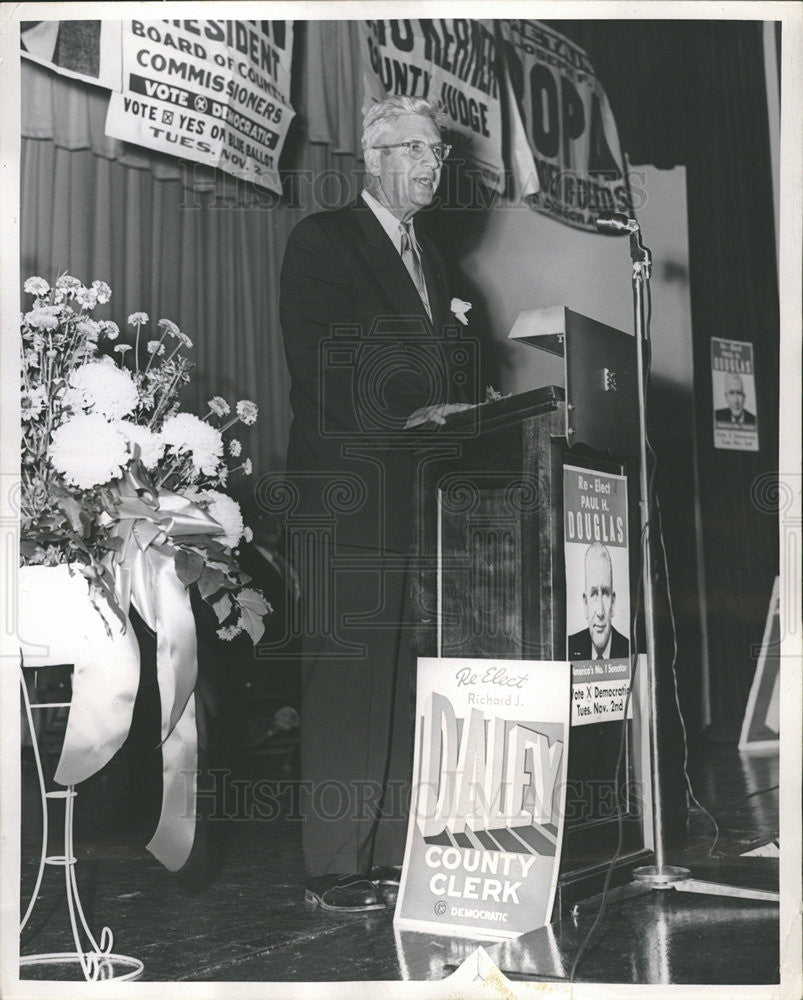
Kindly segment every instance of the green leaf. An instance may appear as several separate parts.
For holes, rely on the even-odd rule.
[[[205,600],[227,586],[228,581],[226,576],[218,570],[205,566],[198,582],[199,594]]]
[[[73,530],[77,532],[81,532],[83,527],[81,518],[82,510],[82,505],[72,497],[65,493],[59,493],[56,497],[56,501],[67,517]]]
[[[252,589],[242,590],[238,595],[238,602],[241,608],[247,609],[257,616],[262,617],[267,614],[269,610],[269,606],[264,599],[261,593]]]
[[[241,603],[241,621],[237,622],[249,635],[254,645],[258,643],[264,633],[265,628],[262,616],[254,613],[250,608],[244,607]]]
[[[218,623],[222,623],[231,613],[233,605],[233,601],[228,593],[225,593],[218,599],[210,603],[217,617]]]
[[[196,553],[186,551],[182,549],[177,549],[174,561],[176,573],[179,579],[185,586],[189,586],[199,580],[205,567],[205,563],[202,557]]]

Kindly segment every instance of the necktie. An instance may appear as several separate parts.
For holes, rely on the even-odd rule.
[[[421,263],[414,240],[411,234],[411,222],[401,222],[400,226],[401,240],[400,250],[402,259],[416,287],[430,319],[432,318],[424,275]]]

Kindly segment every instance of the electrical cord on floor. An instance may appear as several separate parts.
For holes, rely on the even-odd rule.
[[[658,537],[660,541],[663,560],[666,590],[672,631],[673,651],[671,666],[674,700],[682,733],[683,755],[683,770],[684,778],[690,799],[694,804],[710,821],[714,829],[714,839],[707,852],[709,857],[714,858],[724,856],[714,852],[720,838],[720,832],[716,819],[699,801],[694,792],[688,769],[688,736],[682,709],[680,704],[677,671],[677,657],[678,653],[677,630],[670,585],[668,559],[663,532],[660,502],[656,495],[656,506],[658,518]]]

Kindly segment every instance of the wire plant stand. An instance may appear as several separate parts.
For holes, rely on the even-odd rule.
[[[81,903],[76,876],[77,859],[74,851],[73,828],[74,806],[77,795],[74,786],[48,791],[45,780],[34,722],[33,712],[40,709],[69,708],[70,702],[31,702],[25,681],[24,666],[21,664],[20,679],[23,702],[31,740],[38,781],[42,812],[42,838],[38,870],[33,890],[20,926],[21,934],[29,920],[37,902],[47,866],[64,868],[66,900],[75,951],[20,955],[20,968],[78,964],[85,981],[129,981],[139,978],[145,969],[141,960],[113,952],[113,933],[107,925],[103,927],[97,939],[91,931]],[[52,800],[64,800],[63,854],[48,854],[49,820],[49,805]]]

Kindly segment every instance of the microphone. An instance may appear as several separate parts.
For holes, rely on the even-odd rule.
[[[637,220],[630,218],[623,214],[611,212],[606,212],[597,216],[596,221],[597,232],[608,235],[620,235],[632,233],[638,231],[639,227]]]

